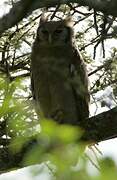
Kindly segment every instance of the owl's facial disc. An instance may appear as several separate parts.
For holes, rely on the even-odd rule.
[[[38,35],[40,43],[42,44],[56,46],[66,44],[70,41],[70,33],[69,28],[63,25],[55,26],[52,25],[54,24],[47,23],[44,25],[43,23],[43,25],[39,27],[38,31]]]

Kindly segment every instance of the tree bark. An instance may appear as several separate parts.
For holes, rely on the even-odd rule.
[[[98,142],[106,140],[117,137],[117,107],[115,107],[115,108],[92,117],[88,119],[84,122],[83,123],[81,126],[82,127],[85,129],[85,132],[82,138],[80,138],[87,141],[91,141]]]
[[[92,117],[84,121],[80,126],[84,129],[84,133],[81,138],[82,141],[85,141],[89,143],[98,143],[98,142],[114,138],[117,136],[117,107],[115,107],[115,108]],[[29,140],[21,150],[21,151],[17,153],[13,153],[8,147],[2,148],[0,148],[0,172],[6,172],[10,170],[10,169],[19,168],[23,167],[24,166],[22,162],[23,159],[30,150],[36,146],[41,148],[42,146],[43,148],[43,143],[42,139],[38,139],[34,138],[33,140]],[[45,151],[46,152],[52,151],[55,146],[55,145],[50,143],[50,144],[46,146]],[[26,165],[32,165],[30,164],[32,163],[28,164]],[[33,162],[32,164],[34,164]]]
[[[16,2],[12,8],[11,9],[9,13],[3,16],[0,20],[0,36],[6,30],[14,26],[15,25],[24,18],[31,14],[33,11],[39,8],[47,7],[51,7],[55,6],[59,4],[77,3],[81,6],[88,6],[91,10],[92,8],[98,11],[100,11],[107,15],[111,15],[115,17],[117,17],[117,5],[116,0],[99,0],[101,1],[93,0],[32,0],[34,1],[28,0],[21,0],[17,2]]]

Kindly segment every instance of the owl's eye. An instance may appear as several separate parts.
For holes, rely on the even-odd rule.
[[[59,29],[55,30],[56,35],[57,34],[60,34],[63,30],[62,29]]]

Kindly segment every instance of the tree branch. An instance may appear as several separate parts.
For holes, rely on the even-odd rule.
[[[83,122],[80,126],[85,130],[83,135],[81,138],[81,140],[85,141],[98,143],[98,142],[106,140],[117,137],[117,107],[114,108],[106,112],[104,112],[88,119]],[[32,140],[29,139],[28,143],[26,144],[25,145],[19,153],[13,153],[12,150],[11,152],[7,146],[3,148],[0,148],[0,172],[7,171],[14,168],[20,168],[24,166],[22,163],[23,158],[24,158],[29,151],[36,146],[41,148],[45,144],[42,139],[35,139],[35,138]],[[51,144],[46,145],[45,152],[50,152],[55,146],[56,145],[49,143]],[[32,164],[28,164],[26,165],[30,165]],[[33,162],[32,163],[33,165]]]
[[[91,10],[92,8],[96,10],[96,11],[100,11],[104,13],[105,14],[111,15],[117,17],[117,5],[116,0],[110,0],[112,1],[104,0],[106,1],[100,0],[101,1],[93,0],[50,0],[32,0],[21,0],[17,2],[16,2],[12,8],[11,9],[9,13],[4,16],[0,19],[0,35],[6,30],[14,26],[15,25],[24,18],[31,14],[32,12],[33,11],[39,8],[47,7],[51,7],[55,6],[59,4],[77,3],[81,6],[88,6]]]
[[[86,120],[85,121],[81,126],[85,129],[85,132],[82,138],[84,140],[89,141],[93,141],[98,142],[106,140],[117,137],[117,107],[115,107],[115,108],[92,117]]]

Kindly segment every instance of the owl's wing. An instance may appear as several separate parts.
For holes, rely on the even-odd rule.
[[[78,117],[81,121],[82,120],[89,116],[89,101],[90,97],[88,87],[88,77],[85,65],[83,60],[81,56],[79,51],[74,46],[73,49],[73,57],[71,61],[71,65],[70,69],[71,73],[72,85],[73,90],[76,102],[77,108]]]

